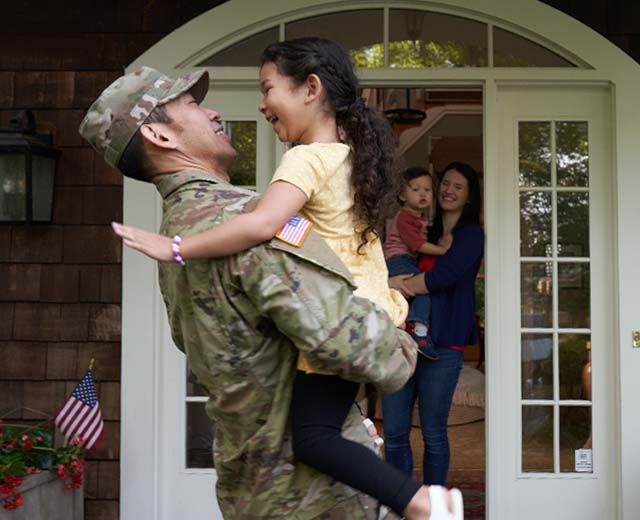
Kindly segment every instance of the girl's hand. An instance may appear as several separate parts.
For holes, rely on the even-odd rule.
[[[122,238],[125,245],[146,255],[153,259],[160,261],[173,261],[172,239],[153,232],[146,231],[133,226],[126,226],[116,222],[112,222],[112,228],[117,235]]]
[[[405,274],[403,275],[397,275],[389,278],[388,283],[390,287],[397,290],[405,297],[412,297],[416,294],[406,285],[405,281],[415,276],[411,274]]]

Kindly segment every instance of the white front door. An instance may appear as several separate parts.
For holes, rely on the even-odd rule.
[[[495,124],[498,154],[493,207],[487,207],[490,219],[488,258],[493,276],[495,298],[489,302],[487,347],[488,359],[488,518],[528,520],[552,519],[609,520],[617,518],[618,451],[616,434],[615,346],[613,304],[613,215],[611,204],[614,180],[611,153],[610,90],[606,87],[572,85],[562,86],[497,85]]]
[[[161,328],[159,345],[160,369],[159,423],[158,436],[160,458],[158,462],[159,494],[159,520],[174,520],[180,518],[192,520],[222,519],[215,497],[215,484],[216,476],[211,453],[212,442],[215,436],[215,426],[205,414],[204,405],[207,400],[206,394],[189,373],[185,357],[173,344],[163,308],[161,314],[163,324]],[[221,90],[213,87],[202,103],[220,113],[227,130],[239,155],[230,173],[232,183],[263,191],[273,173],[276,153],[273,132],[257,109],[259,95],[256,88],[244,91]]]

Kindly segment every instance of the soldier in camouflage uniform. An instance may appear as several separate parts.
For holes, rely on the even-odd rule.
[[[375,501],[306,466],[294,464],[288,417],[298,351],[302,351],[314,365],[356,382],[373,382],[383,393],[400,389],[414,371],[417,347],[406,333],[396,328],[386,314],[368,300],[354,297],[352,276],[325,243],[312,231],[299,249],[274,239],[231,257],[159,264],[160,284],[175,345],[185,353],[193,371],[210,396],[206,410],[217,426],[214,448],[218,503],[226,519],[375,519],[380,513]],[[219,122],[219,114],[199,105],[208,90],[208,73],[201,71],[173,80],[146,66],[115,81],[91,106],[80,127],[80,133],[110,164],[129,176],[155,184],[164,201],[161,234],[188,236],[250,210],[256,203],[255,193],[229,185],[227,171],[236,155]],[[373,448],[355,404],[344,428],[344,436]]]

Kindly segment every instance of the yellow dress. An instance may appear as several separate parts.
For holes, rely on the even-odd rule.
[[[388,273],[380,240],[376,238],[361,249],[362,254],[357,254],[361,235],[354,230],[355,215],[353,211],[354,203],[354,191],[350,182],[351,168],[350,147],[341,143],[314,143],[307,145],[298,145],[286,152],[271,182],[284,181],[296,186],[306,194],[308,200],[299,214],[314,223],[314,228],[325,240],[351,272],[357,285],[356,295],[371,300],[387,312],[396,326],[403,326],[408,312],[408,304],[400,293],[388,287]],[[299,356],[298,369],[308,372],[327,373],[313,369],[303,355]]]

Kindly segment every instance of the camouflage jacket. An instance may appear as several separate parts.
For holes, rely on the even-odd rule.
[[[338,373],[341,377],[359,382],[373,382],[381,391],[397,391],[411,375],[416,363],[415,345],[406,333],[396,328],[385,313],[371,302],[352,296],[353,283],[345,267],[317,235],[311,232],[302,247],[294,248],[275,239],[233,256],[216,259],[189,260],[184,267],[171,263],[160,264],[160,283],[175,344],[186,354],[192,370],[209,395],[206,411],[215,422],[214,461],[217,474],[217,499],[226,519],[354,519],[375,518],[374,508],[361,506],[368,498],[306,466],[293,463],[288,416],[298,350],[303,351],[314,365]],[[164,200],[161,233],[169,236],[194,234],[254,207],[256,194],[235,187],[201,170],[185,170],[164,178],[157,186]],[[345,426],[345,436],[372,447],[355,406]]]

